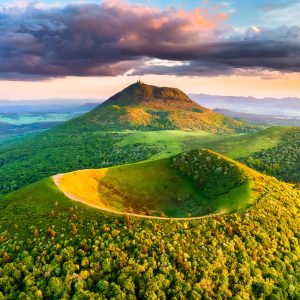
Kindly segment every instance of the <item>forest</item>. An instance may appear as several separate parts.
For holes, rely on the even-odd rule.
[[[0,174],[1,178],[0,189],[0,194],[4,194],[51,175],[72,171],[79,169],[98,168],[127,163],[135,162],[145,160],[154,154],[158,152],[158,147],[150,145],[144,145],[140,143],[116,148],[115,144],[121,140],[124,135],[116,133],[94,132],[90,133],[72,132],[68,134],[50,130],[25,141],[16,142],[15,144],[2,147],[0,151]]]
[[[250,167],[280,179],[288,182],[299,183],[300,181],[300,129],[294,129],[284,135],[278,145],[267,150],[263,150],[255,153],[249,157],[240,160],[245,163]]]
[[[299,245],[300,231],[299,207],[300,191],[290,185],[278,182],[275,178],[268,177],[264,190],[264,196],[252,207],[232,214],[194,221],[166,221],[142,219],[125,216],[121,217],[102,213],[65,198],[56,191],[52,191],[44,187],[36,195],[40,202],[32,203],[31,187],[26,187],[22,192],[18,191],[3,199],[0,204],[0,292],[0,298],[5,299],[279,299],[300,299],[300,249]]]

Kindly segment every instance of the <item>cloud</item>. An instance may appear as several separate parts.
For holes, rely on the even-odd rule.
[[[164,74],[198,76],[214,76],[248,71],[272,70],[286,72],[300,72],[300,27],[268,29],[260,28],[256,30],[250,29],[237,35],[226,22],[227,15],[221,12],[211,14],[206,10],[197,8],[191,11],[186,11],[169,8],[165,10],[141,5],[134,5],[119,1],[108,1],[101,4],[88,4],[48,7],[42,7],[38,4],[29,4],[25,7],[3,7],[0,11],[0,32],[4,33],[0,38],[0,78],[29,80],[46,79],[52,77],[77,76],[114,76],[124,74]]]

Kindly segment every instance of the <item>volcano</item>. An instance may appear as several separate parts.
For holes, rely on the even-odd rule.
[[[87,124],[92,124],[97,126],[103,130],[170,130],[174,129],[181,130],[201,130],[213,133],[221,133],[219,134],[238,132],[247,132],[254,127],[241,121],[228,117],[222,115],[197,104],[193,101],[183,92],[177,88],[161,87],[146,84],[139,81],[131,85],[114,95],[90,112],[79,118],[74,120],[76,122],[81,121]]]

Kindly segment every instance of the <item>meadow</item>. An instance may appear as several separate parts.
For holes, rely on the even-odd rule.
[[[182,131],[178,130],[156,131],[147,131],[143,132],[139,131],[127,131],[127,136],[116,144],[119,146],[132,145],[136,143],[142,142],[149,145],[157,145],[161,151],[153,156],[149,159],[157,159],[171,156],[187,150],[201,148],[208,148],[234,159],[245,157],[257,152],[275,147],[280,142],[283,135],[291,130],[295,129],[295,127],[280,127],[272,127],[252,133],[242,134],[219,135],[201,131]]]

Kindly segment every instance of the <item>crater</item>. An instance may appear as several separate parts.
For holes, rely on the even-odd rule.
[[[64,194],[72,199],[103,210],[117,213],[132,214],[143,216],[179,218],[191,218],[200,217],[212,214],[228,213],[251,205],[257,196],[253,191],[253,179],[256,175],[256,172],[232,160],[212,151],[204,149],[197,149],[180,154],[170,158],[100,169],[79,170],[74,172],[57,175],[54,178],[56,183]]]

